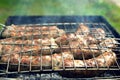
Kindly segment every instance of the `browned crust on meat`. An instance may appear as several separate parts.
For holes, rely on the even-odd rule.
[[[84,35],[82,34],[86,35],[89,34],[90,31],[88,26],[84,25],[85,24],[80,24],[78,27],[78,28],[75,33],[78,34],[82,35],[80,34]]]
[[[44,54],[42,55],[47,54],[51,54],[50,47],[48,46],[41,46],[43,47],[39,46],[26,46],[22,47],[22,45],[14,45],[16,46],[12,45],[2,45],[1,54],[1,55],[15,53],[21,53],[19,54],[27,53],[28,55],[32,54],[33,55]]]
[[[116,48],[117,47],[116,43],[117,45],[117,41],[113,38],[107,38],[101,42],[100,45],[101,47],[106,48]]]
[[[62,52],[64,53],[55,54],[57,53],[50,55],[45,55],[39,56],[41,55],[37,56],[32,56],[22,55],[20,56],[19,54],[15,54],[3,55],[1,59],[1,61],[7,63],[9,59],[10,61],[10,63],[13,64],[18,64],[19,62],[23,65],[30,65],[31,64],[33,66],[38,66],[42,65],[44,67],[48,66],[46,67],[52,67],[52,61],[53,63],[53,67],[62,67],[63,63],[62,61],[66,60],[67,59],[73,59],[73,55],[69,52]]]
[[[105,52],[99,56],[94,59],[94,58],[83,61],[84,60],[74,60],[74,62],[71,60],[65,60],[65,64],[66,68],[79,67],[80,68],[81,67],[85,68],[85,71],[84,69],[82,70],[76,70],[64,71],[60,72],[61,75],[67,77],[71,77],[72,76],[73,77],[74,75],[75,79],[77,77],[91,77],[96,76],[104,72],[106,70],[98,70],[96,69],[97,67],[98,65],[98,68],[103,67],[109,67],[115,64],[116,58],[116,54],[114,52],[108,51],[106,52]],[[86,67],[89,68],[87,67],[91,67],[96,68],[92,70],[86,70]]]
[[[5,30],[2,34],[2,36],[5,37],[15,37],[28,36],[35,35],[33,36],[37,35],[42,36],[53,37],[57,37],[65,33],[66,32],[61,29],[59,29],[55,26],[51,26],[47,27],[48,26],[34,27],[26,27],[24,26],[18,27],[14,25],[12,25],[7,27],[6,28]]]
[[[87,67],[85,66],[90,67],[97,67],[95,66],[102,67],[106,67],[110,66],[115,63],[116,58],[116,54],[115,53],[110,51],[111,52],[105,52],[99,56],[95,58],[89,59],[84,61],[82,60],[74,60],[74,62],[71,60],[66,60],[65,62],[65,66],[68,67],[75,67],[73,66],[78,67]]]
[[[9,38],[5,38],[7,39],[2,39],[0,40],[0,44],[5,45],[3,44],[8,45],[36,45],[41,46],[42,45],[47,46],[52,45],[57,46],[57,44],[56,44],[54,39],[53,38],[49,38],[48,40],[48,38],[36,39],[23,39]],[[54,43],[54,44],[53,45],[53,43]]]

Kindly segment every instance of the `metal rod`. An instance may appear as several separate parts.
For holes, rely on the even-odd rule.
[[[25,71],[25,72],[34,71],[52,71],[54,70],[54,71],[69,70],[76,70],[76,69],[75,65],[73,67],[73,68],[70,69],[65,67],[64,58],[62,53],[61,55],[62,57],[62,69],[59,69],[55,70],[54,68],[53,63],[53,58],[52,56],[53,50],[50,46],[50,54],[52,63],[50,64],[52,64],[52,68],[50,69],[43,69],[42,53],[43,51],[44,50],[43,47],[42,48],[40,53],[42,54],[37,55],[40,57],[40,69],[36,70],[32,70],[32,50],[30,54],[31,59],[30,57],[30,63],[29,70]],[[96,65],[96,69],[95,66],[94,68],[91,68],[87,67],[85,60],[84,52],[83,54],[82,52],[82,56],[84,63],[85,67],[77,69],[78,70],[97,70],[97,69],[102,70],[120,70],[120,66],[118,61],[117,60],[115,61],[116,65],[115,68],[108,67],[110,66],[104,67],[106,66],[105,64],[103,68],[98,66],[98,61],[97,63],[96,58],[92,50],[94,50],[96,49],[92,48],[87,44],[88,48],[85,49],[91,50],[90,51],[92,54],[94,61]],[[93,29],[97,29],[98,27],[98,26],[104,30],[106,31],[106,37],[101,40],[106,40],[104,39],[109,38],[114,39],[118,41],[119,42],[115,43],[116,45],[120,45],[119,41],[120,39],[120,38],[116,38],[111,31],[107,25],[103,23],[83,23],[81,24],[88,25],[88,28],[91,24],[93,28],[89,28],[92,30]],[[63,26],[63,29],[67,32],[65,33],[69,32],[68,33],[74,32],[72,30],[76,30],[74,28],[74,26],[77,26],[82,23],[43,23],[41,24],[34,24],[39,26],[41,26],[39,27],[45,26],[49,27],[49,31],[48,29],[50,36],[51,36],[50,26],[53,25],[60,26],[58,25]],[[21,49],[21,52],[19,54],[20,58],[19,59],[18,68],[18,72],[24,72],[24,71],[19,70],[21,69],[20,65],[21,67],[21,57],[23,53],[22,54],[22,50]],[[106,47],[105,45],[105,48],[100,47],[100,45],[99,44],[95,44],[97,45],[97,49],[96,50],[99,50],[101,55],[102,55],[102,54],[101,50],[105,49],[109,49],[109,46],[108,48],[105,42]],[[34,29],[30,38],[30,39],[32,42],[30,46],[31,46],[32,49],[32,47],[34,44],[33,45],[34,33]],[[9,61],[8,59],[6,73],[11,73],[8,71],[9,67],[10,63],[11,65],[10,61],[10,57],[12,56],[9,56]],[[39,38],[42,38],[43,40],[43,35],[41,29],[37,30],[39,34]],[[63,52],[62,47],[61,40],[60,42],[60,51],[61,53]],[[113,50],[120,51],[119,48],[120,50],[120,47],[115,47],[115,49],[113,49]],[[4,45],[10,45],[15,46],[15,44],[7,44],[3,43],[1,44]],[[26,34],[27,30],[26,31],[27,26],[25,26],[25,29],[24,34]],[[26,40],[25,39],[24,36],[23,34],[22,41]],[[14,43],[14,42],[16,39],[16,37],[13,38],[13,43]],[[22,49],[23,49],[23,47],[26,45],[20,44],[22,45],[21,48]],[[43,46],[44,45],[42,44],[38,44],[38,46],[42,46]],[[73,56],[73,65],[74,63],[75,64],[74,59],[75,60]],[[90,32],[91,34],[95,34],[95,32]],[[78,49],[83,49],[80,47],[80,43]],[[83,33],[84,35],[84,30],[83,32],[81,28],[82,35]],[[29,24],[31,25],[27,25],[29,26],[33,26],[33,24]],[[96,34],[95,36],[94,36],[96,40],[97,38]],[[68,45],[71,50],[72,48],[71,49],[70,45],[69,43]],[[70,44],[71,40],[68,40],[68,41]],[[114,44],[113,42],[113,41],[109,44]],[[51,43],[49,44],[52,46],[55,46],[51,44],[53,43]],[[11,53],[12,51],[14,48],[14,46],[11,50]],[[97,33],[99,35],[100,35],[98,31]],[[16,30],[18,33],[20,32]],[[71,53],[72,54],[73,54],[72,50]],[[105,59],[103,55],[104,61]],[[58,30],[57,33],[59,34]],[[69,30],[70,28],[71,30]]]

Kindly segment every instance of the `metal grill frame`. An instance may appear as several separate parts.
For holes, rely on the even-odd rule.
[[[110,27],[112,28],[108,23],[106,23],[106,20],[104,20],[104,18],[102,17],[101,18],[103,18],[104,21],[104,23],[94,23],[94,22],[86,22],[85,19],[83,18],[84,20],[83,21],[85,21],[85,22],[77,22],[77,23],[76,22],[75,23],[73,22],[72,23],[70,22],[69,24],[68,22],[63,22],[63,23],[39,23],[39,24],[27,24],[28,26],[33,26],[33,25],[36,25],[39,26],[40,25],[40,26],[57,25],[58,26],[58,25],[64,25],[65,26],[65,25],[70,25],[71,24],[71,25],[75,25],[80,23],[80,24],[82,23],[86,25],[88,25],[88,24],[93,24],[94,27],[95,25],[101,25],[101,28],[103,28],[105,30],[107,29],[109,32],[107,34],[116,39],[116,40],[120,40],[119,38],[120,38],[119,35],[115,35],[115,34],[118,34],[114,29],[112,29],[113,31],[111,32]],[[110,69],[109,68],[105,70],[120,70],[119,63],[117,63],[118,67],[117,69]],[[31,70],[31,66],[29,72],[34,72],[34,71]],[[85,68],[82,68],[78,70],[85,70]],[[88,70],[93,70],[86,67]],[[65,28],[65,31],[69,31]],[[9,66],[7,68],[6,72],[8,71],[8,68]],[[74,69],[71,69],[71,70],[77,69],[74,67]],[[63,70],[67,70],[67,69],[63,68]],[[10,23],[6,22],[7,25]],[[98,69],[98,65],[97,68],[95,70],[97,70]],[[55,71],[52,69],[50,71]],[[38,72],[37,70],[35,70],[35,73],[36,71]],[[9,21],[9,18],[8,18],[8,21]],[[24,38],[21,39],[24,40]],[[101,70],[104,70],[101,68]],[[46,70],[46,71],[49,71],[49,70]],[[23,72],[26,72],[26,71],[23,71]],[[13,72],[13,73],[16,73],[16,72]],[[104,28],[103,26],[105,26]],[[109,25],[110,27],[108,27]],[[114,33],[114,31],[116,32]],[[118,49],[120,48],[118,47]],[[93,56],[95,58],[94,55]],[[69,71],[70,69],[68,69]],[[9,74],[8,72],[7,74]],[[33,36],[32,39],[33,39]],[[19,65],[20,65],[20,62]],[[99,70],[100,70],[100,67]],[[105,28],[107,28],[105,29]],[[119,43],[118,44],[119,45]],[[42,67],[41,68],[42,69]],[[100,17],[100,16],[99,16]],[[26,24],[25,24],[26,25]],[[23,26],[23,25],[22,26]],[[73,28],[73,27],[72,27]],[[9,64],[9,63],[8,63]],[[52,64],[53,64],[53,63]],[[19,66],[20,67],[20,66]],[[42,71],[43,71],[43,70]],[[57,71],[57,70],[56,71]],[[59,70],[58,70],[59,71]]]

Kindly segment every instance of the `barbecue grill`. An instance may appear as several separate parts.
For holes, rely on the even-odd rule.
[[[8,78],[26,79],[34,79],[32,80],[39,79],[72,79],[70,80],[79,79],[115,79],[120,79],[120,56],[119,51],[120,53],[119,46],[120,36],[118,32],[116,32],[116,30],[101,16],[10,16],[5,23],[6,26],[13,25],[11,24],[22,26],[42,26],[56,26],[61,29],[65,30],[66,33],[74,33],[76,30],[78,26],[78,25],[82,24],[87,25],[90,29],[91,30],[97,28],[102,28],[106,33],[106,37],[115,39],[117,41],[116,45],[118,46],[113,49],[117,56],[117,60],[115,61],[115,65],[108,67],[98,67],[100,66],[92,67],[84,67],[78,68],[76,67],[68,68],[63,65],[62,68],[55,68],[52,66],[51,68],[45,69],[41,67],[43,66],[38,66],[40,67],[36,69],[32,69],[31,65],[30,67],[25,70],[21,70],[21,66],[19,62],[17,65],[11,65],[9,61],[6,63],[1,63],[0,61],[0,74],[1,78],[5,78],[10,79]],[[91,72],[96,70],[102,73],[97,75],[88,77],[89,76],[80,76],[73,73],[68,73],[71,71],[75,71],[73,70],[86,71],[84,70],[91,71]],[[1,36],[5,28],[5,27],[3,27],[1,31]],[[99,46],[98,45],[98,50],[104,49]],[[8,70],[11,68],[18,68],[15,70]],[[94,54],[93,57],[94,58],[95,58]],[[64,61],[62,61],[63,63],[64,65]],[[91,33],[94,34],[94,32]],[[0,38],[3,39],[3,37]],[[26,68],[26,66],[23,67]],[[111,44],[113,44],[112,42]],[[108,48],[107,46],[106,48]],[[52,49],[51,50],[52,52]],[[83,59],[84,61],[84,58]],[[97,63],[96,64],[97,66]]]

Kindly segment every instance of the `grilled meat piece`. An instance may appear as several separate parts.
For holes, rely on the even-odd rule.
[[[80,38],[78,36],[80,35],[77,36],[73,33],[67,33],[69,34],[65,34],[55,39],[55,42],[59,45],[67,45],[70,41],[74,40],[78,40]],[[79,36],[82,38],[82,35]]]
[[[101,28],[94,28],[96,29],[92,29],[90,33],[90,35],[94,36],[96,39],[103,40],[104,39],[106,35],[105,31]]]
[[[80,43],[76,41],[72,41],[72,43],[71,41],[69,45],[63,45],[59,48],[58,48],[53,51],[57,53],[63,51],[61,52],[66,52],[71,51],[71,52],[73,55],[75,59],[83,59],[83,58],[87,59],[95,57],[103,53],[104,51],[105,53],[105,49],[99,49],[99,46],[95,44],[88,45],[86,46],[82,46],[82,44],[80,44]]]
[[[27,45],[29,46],[17,45],[0,45],[0,53],[1,55],[15,53],[25,53],[29,52],[33,55],[41,54],[45,55],[43,54],[51,54],[54,50],[55,49],[59,47],[55,45],[47,46],[33,46]],[[29,55],[29,54],[28,53],[28,55]]]
[[[1,61],[7,63],[8,61],[9,60],[11,64],[18,64],[20,62],[23,66],[23,64],[26,65],[30,65],[31,63],[32,66],[36,66],[41,67],[39,66],[46,67],[52,67],[52,61],[53,63],[53,67],[62,67],[63,63],[62,61],[66,60],[67,59],[73,59],[73,55],[69,52],[62,52],[64,53],[55,54],[57,53],[50,55],[45,55],[39,56],[41,55],[36,56],[32,56],[22,55],[21,56],[18,54],[12,54],[6,55],[2,55]]]
[[[27,39],[28,40],[24,39],[20,39],[10,38],[5,38],[7,39],[2,39],[0,40],[0,44],[9,45],[15,45],[13,44],[18,45],[34,45],[43,46],[41,45],[46,46],[51,46],[49,45],[57,46],[57,44],[56,44],[54,39],[53,38],[49,38],[48,40],[48,38],[38,39],[29,39],[31,40]]]
[[[8,38],[9,39],[1,40],[0,42],[4,45],[0,45],[1,49],[0,47],[0,53],[3,54],[17,53],[32,52],[33,55],[42,53],[43,54],[51,54],[51,53],[54,49],[58,48],[58,45],[56,44],[54,39],[53,38],[47,39],[34,39],[33,41],[31,40],[25,40],[21,41],[23,40],[18,40],[12,41],[12,39]]]
[[[56,37],[60,36],[65,33],[65,31],[61,29],[59,29],[55,26],[47,26],[49,27],[45,26],[34,27],[32,26],[33,27],[23,26],[19,27],[14,25],[10,25],[12,26],[7,26],[5,30],[2,34],[3,37],[15,37],[28,36],[35,35],[33,36],[38,35],[42,37],[46,36],[49,37]]]
[[[84,25],[85,24],[80,24],[78,27],[78,28],[75,33],[76,34],[81,35],[85,35],[89,34],[90,31],[88,26]]]
[[[55,42],[59,45],[68,45],[68,43],[70,43],[72,41],[79,41],[81,42],[79,43],[86,44],[86,40],[84,39],[84,35],[77,35],[73,33],[68,33],[70,34],[65,34],[55,39]]]
[[[70,34],[74,37],[67,37],[67,40],[63,40],[65,41],[63,42],[68,41],[67,44],[68,45],[60,45],[60,48],[64,51],[72,51],[73,55],[74,55],[75,59],[83,59],[83,57],[86,59],[93,58],[95,55],[95,57],[99,55],[105,51],[104,47],[102,50],[100,46],[101,46],[105,47],[105,43],[105,41],[107,45],[106,46],[108,47],[112,47],[110,48],[115,47],[116,40],[115,42],[115,40],[111,40],[114,41],[110,43],[110,39],[109,38],[104,40],[102,43],[100,40],[96,40],[96,39],[90,36],[87,37],[86,35],[86,37],[82,35],[78,35]],[[58,51],[60,51],[59,49]],[[112,43],[114,44],[111,44]]]
[[[73,66],[78,67],[97,67],[95,66],[102,67],[108,67],[114,64],[116,59],[116,54],[114,52],[110,51],[107,51],[105,52],[99,56],[98,57],[86,60],[73,60],[75,61],[71,60],[65,60],[65,66],[68,67],[75,67]]]
[[[30,52],[37,51],[35,52],[39,51],[38,52],[41,50],[41,46],[29,46],[15,45],[0,45],[1,49],[0,50],[1,55],[15,53],[20,53],[24,52],[22,53],[26,52]]]
[[[90,44],[98,43],[102,41],[105,37],[106,35],[105,31],[101,28],[97,28],[93,29],[90,30],[87,26],[83,25],[79,27],[76,32],[77,35],[81,35],[83,30],[84,39]],[[79,33],[81,34],[78,34]]]
[[[114,38],[107,38],[101,42],[100,45],[101,47],[106,48],[106,47],[109,48],[115,48],[117,45],[116,46],[117,42]]]
[[[90,34],[86,35],[82,35],[71,33],[68,34],[65,34],[61,36],[56,38],[55,41],[58,45],[67,45],[70,41],[79,40],[80,40],[81,43],[86,44],[98,44],[103,40],[95,38],[94,36]]]
[[[64,45],[68,44],[68,42],[67,37],[68,39],[67,34],[63,34],[63,35],[55,39],[55,42],[59,45]]]
[[[86,47],[80,48],[74,48],[70,50],[73,52],[75,58],[78,59],[83,59],[83,57],[86,59],[93,58],[95,55],[95,57],[101,54],[101,52],[104,52],[104,50],[99,50],[97,46],[98,45],[93,45],[95,44],[91,45],[90,45]]]
[[[0,42],[0,44],[7,44],[5,45],[9,44],[7,45],[17,44],[30,45],[40,45],[45,44],[46,45],[50,45],[50,40],[48,39],[34,39],[28,40],[30,39],[26,40],[25,38],[25,40],[13,38],[4,38],[6,39],[1,39]]]
[[[86,40],[87,44],[98,44],[102,41],[101,40],[94,37],[93,35],[89,34],[86,36],[84,36],[84,40]]]
[[[98,70],[95,68],[99,67],[97,68],[103,67],[101,68],[108,67],[109,67],[115,64],[116,58],[117,58],[115,53],[110,50],[107,51],[103,53],[97,57],[91,59],[83,60],[73,60],[75,61],[71,60],[65,60],[64,63],[65,61],[64,66],[67,68],[65,69],[69,68],[73,68],[76,67],[75,70],[64,71],[60,72],[61,75],[67,77],[72,77],[70,75],[77,77],[91,77],[96,76],[103,73],[105,70]],[[89,71],[89,66],[91,69],[91,67],[94,69],[90,70]],[[83,68],[85,69],[77,70],[81,68]],[[106,68],[104,69],[109,69],[107,68]]]
[[[78,43],[80,42],[74,41],[70,43],[70,46],[62,46],[61,49],[63,51],[71,51],[74,56],[75,59],[83,59],[83,57],[86,59],[93,58],[95,55],[95,57],[99,55],[104,52],[106,51],[103,49],[99,49],[98,46],[99,45],[93,44],[86,46],[82,46]],[[56,50],[57,50],[57,49],[56,48]],[[58,49],[58,51],[59,51],[59,50]]]
[[[36,56],[32,56],[22,55],[21,56],[18,54],[2,55],[1,57],[1,61],[5,63],[7,63],[9,60],[10,64],[16,64],[20,63],[22,65],[28,65],[29,68],[30,64],[31,64],[32,68],[33,66],[40,67],[40,66],[45,67],[62,68],[63,64],[66,68],[81,67],[97,67],[95,66],[102,67],[109,67],[114,64],[116,59],[116,55],[115,53],[110,51],[107,51],[105,52],[99,56],[98,57],[86,60],[73,60],[73,55],[69,52],[65,52],[57,54],[56,53],[51,55]],[[82,71],[82,73],[85,72],[80,70],[76,70],[72,72],[80,74]]]

